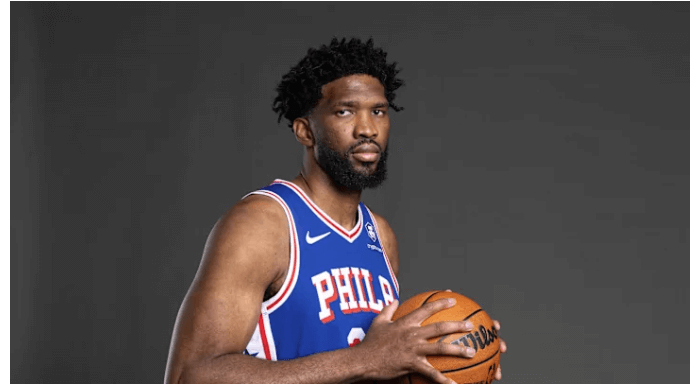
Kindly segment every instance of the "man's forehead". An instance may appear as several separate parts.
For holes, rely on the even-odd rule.
[[[322,93],[323,99],[329,103],[336,103],[344,101],[351,102],[355,102],[362,100],[376,99],[386,101],[385,94],[385,89],[379,80],[369,75],[360,74],[343,77],[326,84],[322,88]]]

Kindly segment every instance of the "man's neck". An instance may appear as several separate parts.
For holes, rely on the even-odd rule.
[[[348,190],[338,186],[319,168],[308,170],[305,166],[300,173],[292,182],[298,185],[319,208],[346,230],[353,229],[357,222],[358,205],[361,198],[361,190]]]

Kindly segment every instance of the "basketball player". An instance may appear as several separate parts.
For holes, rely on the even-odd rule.
[[[219,219],[209,236],[198,272],[178,314],[166,370],[165,382],[276,383],[322,383],[385,380],[417,371],[440,383],[452,382],[429,364],[425,356],[438,354],[471,357],[475,351],[464,346],[426,342],[428,338],[473,329],[467,322],[446,322],[420,327],[420,322],[453,303],[446,300],[434,301],[392,323],[391,318],[398,305],[398,248],[396,238],[388,223],[360,202],[362,189],[376,187],[385,180],[390,110],[398,111],[394,91],[402,85],[395,63],[387,64],[385,53],[370,41],[332,39],[330,45],[314,49],[282,78],[273,110],[288,121],[296,140],[304,147],[302,169],[292,181],[278,179],[266,187],[248,194]]]

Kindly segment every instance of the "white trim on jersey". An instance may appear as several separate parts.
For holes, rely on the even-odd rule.
[[[261,313],[254,332],[248,344],[247,345],[245,354],[247,354],[261,359],[277,361],[277,355],[270,322],[270,318],[268,315],[265,304],[262,304]]]
[[[321,221],[332,229],[336,233],[341,235],[346,240],[351,243],[355,241],[362,231],[363,226],[362,221],[362,215],[361,208],[358,204],[358,221],[355,225],[352,230],[347,230],[340,225],[317,206],[299,186],[291,182],[280,179],[276,179],[273,184],[278,183],[286,186],[295,192]]]
[[[390,275],[393,281],[397,293],[399,296],[399,288],[397,278],[393,270],[386,252],[383,242],[380,242],[386,264],[389,270]],[[380,237],[381,233],[379,229],[375,218],[373,214],[369,208],[365,204],[365,208],[366,208],[372,220],[380,241],[382,241]]]
[[[265,190],[258,190],[245,195],[242,199],[250,195],[263,195],[271,198],[277,201],[282,207],[288,219],[290,247],[290,260],[288,270],[285,281],[278,292],[273,296],[262,303],[266,308],[267,314],[271,313],[281,306],[287,300],[294,288],[298,279],[300,267],[300,250],[294,218],[288,206],[281,197],[273,192]]]

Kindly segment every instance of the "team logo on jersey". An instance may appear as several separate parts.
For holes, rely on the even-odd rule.
[[[372,242],[376,242],[377,239],[376,234],[374,230],[374,226],[371,223],[367,222],[365,226],[366,229],[369,236],[372,241]]]

